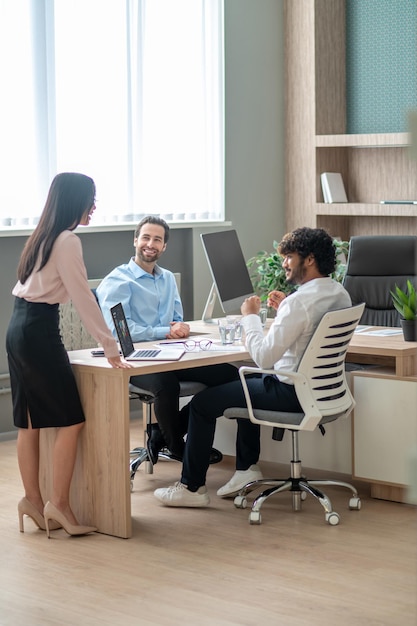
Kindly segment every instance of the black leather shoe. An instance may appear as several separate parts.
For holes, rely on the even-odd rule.
[[[210,458],[209,463],[211,464],[215,464],[221,462],[223,458],[223,454],[218,450],[214,448],[212,448],[210,454]]]
[[[163,436],[158,426],[156,425],[152,425],[151,435],[148,439],[146,444],[146,448],[149,460],[151,461],[152,465],[157,464],[159,452],[163,449],[165,445],[165,441]]]
[[[153,444],[150,438],[149,438],[146,444],[146,449],[149,461],[151,461],[152,465],[156,464],[158,460],[159,450]]]
[[[218,450],[214,448],[212,448],[210,454],[210,458],[209,462],[210,464],[214,464],[218,463],[222,461],[223,457],[222,453]],[[169,459],[178,461],[182,462],[182,457],[175,455],[172,453],[167,449],[166,448],[166,453],[164,450],[164,456]]]

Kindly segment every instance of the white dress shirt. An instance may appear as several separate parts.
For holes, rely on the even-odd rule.
[[[245,343],[252,358],[259,367],[265,369],[287,369],[291,371],[295,371],[310,339],[324,314],[328,311],[350,307],[351,301],[349,294],[341,284],[328,277],[324,277],[311,280],[298,287],[297,291],[285,298],[279,306],[274,320],[267,334],[265,335],[258,315],[253,314],[242,317],[242,323],[246,336]],[[291,383],[289,379],[277,377],[284,382]]]

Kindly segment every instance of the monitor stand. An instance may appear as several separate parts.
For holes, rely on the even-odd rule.
[[[202,322],[209,324],[217,324],[217,319],[212,318],[214,307],[217,297],[217,290],[214,282],[213,282],[202,316]]]

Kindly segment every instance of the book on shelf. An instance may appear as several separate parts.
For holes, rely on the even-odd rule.
[[[321,174],[321,184],[323,193],[324,203],[347,203],[348,201],[342,177],[340,173],[326,172]]]

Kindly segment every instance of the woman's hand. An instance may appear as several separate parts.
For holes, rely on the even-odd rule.
[[[133,366],[131,364],[123,360],[118,356],[116,357],[110,357],[107,359],[110,365],[114,368],[121,368],[125,369],[130,368]]]

